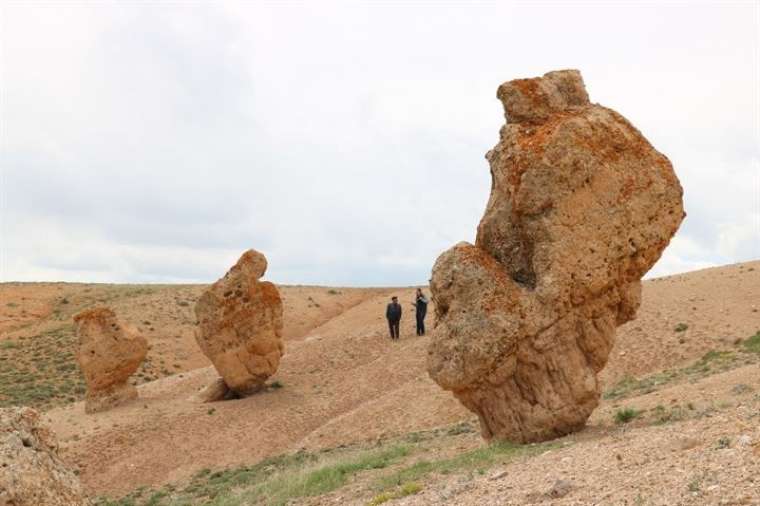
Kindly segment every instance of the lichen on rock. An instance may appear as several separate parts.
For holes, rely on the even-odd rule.
[[[500,85],[497,95],[504,105],[507,122],[501,130],[499,143],[485,156],[491,165],[492,188],[486,211],[479,224],[475,245],[460,243],[442,254],[434,265],[431,283],[437,319],[428,354],[428,372],[434,380],[480,417],[482,436],[523,442],[544,440],[580,429],[599,402],[600,388],[597,375],[606,364],[617,326],[634,318],[641,296],[640,278],[654,265],[684,218],[681,187],[668,159],[658,151],[620,114],[589,101],[580,73],[574,69],[549,73],[540,78],[514,80]]]
[[[227,387],[237,396],[249,395],[262,389],[267,378],[274,374],[278,368],[284,349],[282,338],[283,316],[282,302],[276,286],[269,282],[259,281],[266,271],[267,261],[263,254],[251,249],[245,252],[238,261],[226,274],[203,293],[194,308],[198,322],[196,340],[202,351],[213,363]],[[204,400],[217,400],[229,396],[225,387],[217,382],[201,394]]]

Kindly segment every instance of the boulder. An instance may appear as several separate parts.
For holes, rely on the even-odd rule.
[[[83,373],[87,387],[85,402],[85,411],[89,413],[107,410],[137,397],[137,389],[128,382],[129,378],[138,368],[147,355],[148,345],[146,339],[133,328],[119,322],[111,309],[104,307],[98,307],[81,312],[74,317],[79,343],[77,354],[77,360]]]
[[[247,250],[228,272],[201,295],[195,307],[198,324],[196,340],[202,351],[212,362],[228,388],[237,396],[249,395],[262,389],[266,380],[277,371],[284,349],[282,338],[283,318],[282,302],[276,286],[269,282],[258,281],[266,272],[267,262],[264,255],[254,250]],[[203,396],[208,400],[228,397],[228,393],[217,383],[209,387]]]
[[[90,504],[84,495],[78,477],[62,463],[57,454],[57,442],[52,432],[40,424],[39,414],[36,410],[26,407],[0,408],[0,506],[84,506]]]
[[[431,337],[427,365],[430,376],[479,416],[483,436],[520,442],[541,441],[582,428],[601,397],[597,375],[606,364],[617,326],[633,319],[641,300],[641,277],[654,265],[683,220],[682,189],[667,157],[655,150],[636,128],[615,111],[590,103],[580,73],[574,69],[549,73],[540,78],[512,80],[500,86],[497,95],[504,105],[507,121],[500,131],[500,141],[486,156],[491,168],[492,188],[487,207],[479,225],[475,245],[461,243],[440,255],[433,268],[431,287],[436,309],[436,326]]]

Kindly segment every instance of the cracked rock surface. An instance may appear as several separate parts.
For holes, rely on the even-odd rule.
[[[634,318],[640,302],[641,277],[654,265],[683,220],[682,188],[668,159],[653,148],[637,129],[614,110],[590,103],[579,71],[553,71],[539,78],[513,80],[499,86],[497,95],[504,105],[507,121],[500,131],[500,141],[486,156],[491,168],[492,191],[477,231],[476,244],[460,243],[442,254],[434,265],[431,282],[437,323],[428,352],[427,368],[431,377],[480,417],[482,436],[524,442],[546,440],[580,429],[599,402],[600,386],[597,376],[606,363],[613,344],[616,327]]]
[[[59,458],[57,452],[58,445],[55,437],[51,431],[40,423],[40,415],[36,410],[26,407],[0,408],[0,506],[85,506],[90,504],[83,494],[79,480],[72,470],[68,469]]]

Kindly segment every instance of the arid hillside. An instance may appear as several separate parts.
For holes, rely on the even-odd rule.
[[[195,344],[193,305],[204,287],[172,285],[116,285],[45,283],[0,285],[0,405],[23,404],[39,407],[60,438],[63,458],[77,469],[89,494],[123,499],[105,504],[275,504],[298,500],[308,504],[533,504],[760,504],[760,262],[750,262],[646,281],[638,318],[619,329],[610,361],[602,374],[606,394],[584,431],[548,444],[486,447],[478,435],[472,414],[430,380],[424,368],[428,338],[415,336],[412,304],[414,288],[364,289],[280,286],[284,300],[286,353],[266,392],[243,399],[206,404],[197,401],[196,393],[217,375]],[[141,398],[108,412],[85,415],[82,401],[83,382],[73,357],[75,342],[71,317],[80,310],[100,304],[111,306],[119,317],[138,327],[149,341],[148,359],[135,376]],[[389,341],[383,308],[392,294],[398,295],[405,309],[400,342]],[[331,481],[322,476],[332,470],[340,476]]]

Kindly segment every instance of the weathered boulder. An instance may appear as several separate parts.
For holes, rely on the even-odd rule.
[[[134,329],[118,321],[113,311],[105,306],[82,311],[74,317],[79,343],[77,354],[77,360],[83,373],[87,387],[85,402],[85,411],[89,413],[104,411],[137,397],[137,389],[128,382],[129,377],[137,370],[147,354],[148,346],[146,339]]]
[[[655,150],[631,124],[615,111],[589,102],[579,71],[568,70],[548,73],[541,78],[515,80],[502,84],[497,94],[505,107],[507,122],[501,130],[499,143],[486,155],[491,167],[493,189],[474,244],[460,243],[441,255],[434,265],[431,282],[437,322],[429,349],[427,366],[430,376],[479,416],[483,436],[522,442],[544,440],[580,429],[598,403],[601,389],[596,374],[604,367],[613,344],[616,327],[634,317],[640,302],[640,278],[654,265],[683,220],[682,189],[667,158]]]
[[[228,272],[201,295],[195,307],[198,324],[196,340],[202,351],[212,362],[229,389],[237,396],[244,396],[258,391],[264,387],[264,381],[276,372],[285,347],[282,340],[283,314],[282,303],[278,290],[272,283],[259,281],[267,269],[266,257],[255,250],[247,250]],[[223,386],[217,383],[208,388],[203,396],[209,401],[229,396]]]
[[[78,477],[62,463],[57,454],[57,442],[52,432],[40,424],[38,411],[27,407],[15,407],[11,408],[0,408],[0,506],[82,506],[90,504],[84,496]]]

